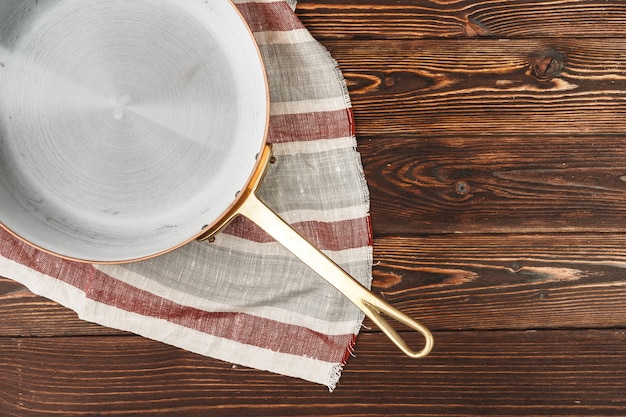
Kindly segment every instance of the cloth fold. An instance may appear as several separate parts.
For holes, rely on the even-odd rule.
[[[242,365],[300,378],[334,388],[352,349],[364,315],[338,292],[248,220],[237,218],[211,242],[193,242],[172,252],[149,260],[121,265],[89,265],[60,259],[32,248],[0,229],[0,275],[20,282],[36,293],[56,301],[76,311],[81,319],[128,331],[200,354]],[[372,252],[368,191],[356,145],[350,101],[345,82],[337,65],[326,49],[311,36],[294,12],[295,2],[282,0],[235,0],[236,5],[253,32],[267,69],[270,89],[270,121],[268,141],[272,143],[276,163],[272,164],[259,191],[259,196],[288,222],[368,288],[371,284]]]

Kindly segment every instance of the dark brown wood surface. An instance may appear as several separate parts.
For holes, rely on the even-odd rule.
[[[370,188],[374,233],[374,290],[433,329],[437,342],[431,357],[415,362],[404,357],[374,328],[363,331],[335,393],[306,382],[209,359],[139,337],[80,321],[72,312],[31,293],[11,280],[0,278],[0,416],[428,416],[538,415],[626,416],[626,144],[626,2],[598,0],[528,1],[524,0],[440,1],[408,0],[300,0],[297,12],[310,31],[333,53],[347,80],[354,106],[359,146]]]

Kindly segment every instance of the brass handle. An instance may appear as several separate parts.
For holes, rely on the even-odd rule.
[[[376,296],[347,273],[333,261],[310,243],[269,208],[253,192],[240,208],[239,213],[255,223],[269,234],[314,271],[331,284],[365,313],[405,354],[412,358],[421,358],[427,355],[431,351],[434,341],[432,335],[428,329]],[[412,350],[391,325],[383,318],[382,313],[421,333],[425,340],[424,347],[419,351]]]
[[[332,260],[309,242],[282,219],[255,195],[256,187],[262,179],[258,178],[246,192],[248,194],[237,209],[237,214],[241,214],[255,223],[264,230],[314,271],[331,284],[365,313],[389,338],[399,349],[411,358],[421,358],[427,356],[433,348],[434,340],[432,335],[428,329],[375,295],[346,272]],[[383,314],[399,322],[420,333],[424,339],[424,347],[418,351],[413,350],[390,324],[383,318]],[[267,163],[270,159],[270,150],[268,146],[260,157],[264,160],[261,164]]]

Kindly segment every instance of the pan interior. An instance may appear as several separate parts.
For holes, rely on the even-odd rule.
[[[4,0],[0,6],[0,224],[35,245],[66,257],[106,262],[136,259],[159,253],[192,239],[204,226],[215,223],[245,185],[256,166],[255,157],[263,145],[267,119],[267,90],[263,68],[253,37],[232,4],[226,0],[167,0],[156,3],[152,0],[54,0],[42,1]]]

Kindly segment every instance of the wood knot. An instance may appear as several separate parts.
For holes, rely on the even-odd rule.
[[[467,182],[463,181],[458,181],[455,186],[455,187],[457,194],[461,195],[465,195],[469,193],[470,189],[470,188]]]
[[[550,80],[559,76],[563,70],[564,58],[562,54],[555,50],[549,49],[536,55],[531,58],[531,73],[538,79],[544,81]]]
[[[381,271],[373,270],[373,278],[372,287],[380,289],[387,289],[392,287],[398,284],[402,281],[402,276],[393,272],[387,271]]]
[[[463,29],[465,36],[472,37],[487,36],[491,34],[490,30],[483,24],[475,18],[470,16],[468,17]]]

